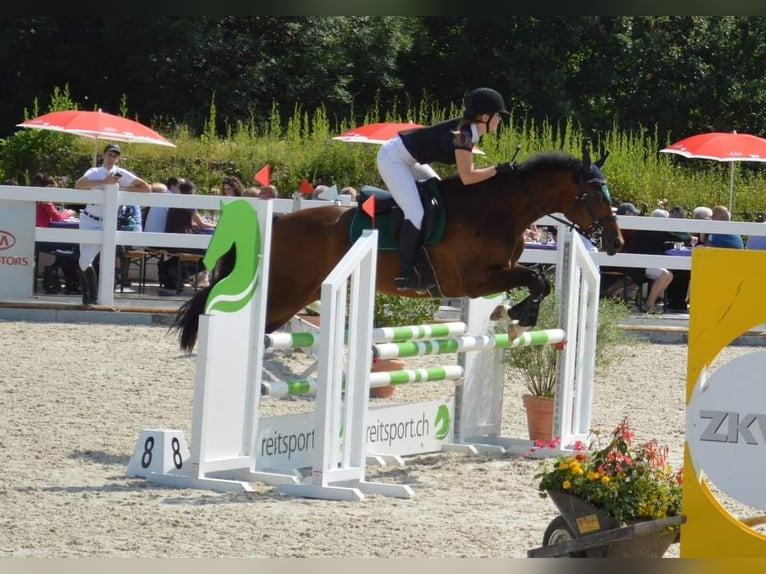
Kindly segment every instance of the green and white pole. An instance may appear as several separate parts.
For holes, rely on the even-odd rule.
[[[374,359],[384,359],[476,351],[492,349],[525,347],[559,343],[565,341],[566,336],[563,329],[548,329],[544,330],[529,331],[510,341],[508,334],[500,334],[489,336],[466,336],[449,339],[442,339],[426,341],[411,341],[376,344],[372,346]]]
[[[462,378],[464,374],[463,366],[451,365],[449,366],[374,372],[370,374],[370,388],[442,380],[453,380]],[[316,379],[308,378],[289,381],[276,381],[262,382],[262,396],[267,396],[271,398],[283,398],[291,396],[307,395],[316,393]]]
[[[393,327],[383,327],[373,329],[373,341],[374,343],[407,341],[440,338],[452,337],[464,335],[467,330],[467,325],[462,322],[448,322],[443,323]]]
[[[407,326],[374,328],[372,334],[374,343],[395,342],[452,337],[464,335],[467,329],[466,324],[461,322],[448,322],[443,323]],[[276,332],[265,335],[265,348],[275,350],[283,350],[314,347],[319,345],[319,331],[308,331],[306,332]]]
[[[452,366],[411,369],[407,369],[395,371],[379,371],[371,373],[370,378],[370,388],[439,380],[452,380],[462,378],[464,373],[463,367],[456,365],[450,365]]]

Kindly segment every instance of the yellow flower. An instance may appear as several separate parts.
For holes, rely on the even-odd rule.
[[[562,461],[558,466],[558,470],[567,470],[569,467],[569,463],[566,461]]]
[[[605,484],[609,483],[610,481],[610,480],[608,476],[604,476],[601,478],[601,482]]]
[[[589,471],[587,474],[587,480],[597,480],[599,477],[599,473],[594,471]]]
[[[571,484],[569,480],[565,480],[564,482],[563,480],[562,487],[565,491],[566,490],[570,489],[571,485]]]

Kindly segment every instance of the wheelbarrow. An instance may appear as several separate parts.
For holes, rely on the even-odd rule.
[[[638,521],[622,526],[612,517],[590,504],[575,496],[556,491],[547,491],[560,513],[550,523],[543,534],[543,546],[528,550],[527,557],[640,558],[661,558],[672,543],[680,541],[680,527],[686,520],[686,516],[680,515],[658,519]]]

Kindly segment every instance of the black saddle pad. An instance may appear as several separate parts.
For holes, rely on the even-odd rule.
[[[378,250],[398,250],[398,230],[402,217],[401,211],[393,199],[391,193],[386,190],[371,186],[363,186],[360,191],[358,202],[359,207],[352,218],[349,233],[351,243],[357,240],[365,229],[372,229],[372,219],[361,207],[368,198],[375,195],[375,228],[379,230],[378,239]],[[419,188],[425,211],[423,223],[423,228],[426,234],[424,245],[428,246],[436,244],[442,238],[446,225],[446,213],[436,179],[419,182]]]

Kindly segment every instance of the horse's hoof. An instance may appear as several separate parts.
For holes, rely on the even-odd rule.
[[[508,332],[509,340],[513,340],[519,337],[525,332],[529,330],[529,326],[521,326],[518,321],[513,321],[508,328]]]

